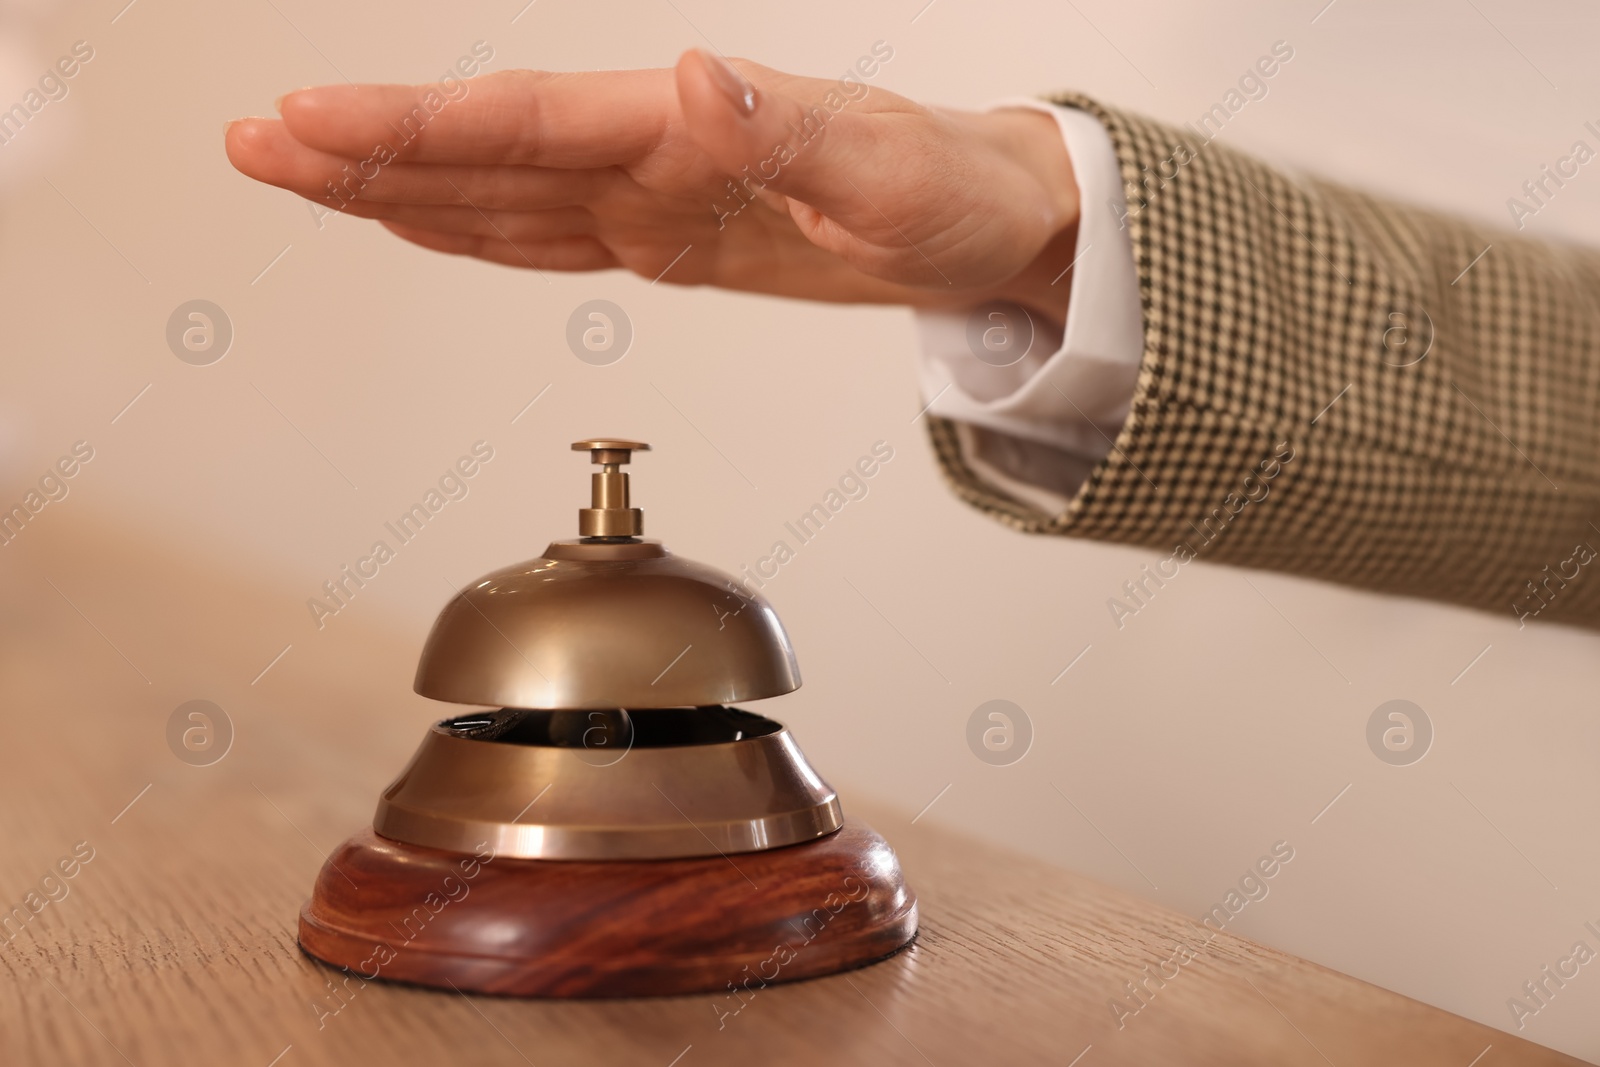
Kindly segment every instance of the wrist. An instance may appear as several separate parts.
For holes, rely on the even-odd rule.
[[[1065,326],[1072,278],[1067,269],[1075,258],[1081,203],[1076,177],[1059,125],[1051,114],[1028,108],[1000,108],[991,113],[1006,132],[1012,158],[1039,189],[1046,212],[1044,220],[1045,243],[1033,260],[1005,286],[1006,294],[1002,297],[1023,305],[1052,321],[1058,327]]]
[[[1051,322],[1059,329],[1064,328],[1069,308],[1074,258],[1077,254],[1078,223],[1075,217],[1067,226],[1055,232],[1033,261],[1000,289],[995,298],[1022,305]]]
[[[1022,226],[1038,250],[1017,274],[977,297],[980,301],[1001,300],[1019,304],[1062,327],[1066,320],[1072,276],[1068,269],[1076,257],[1081,200],[1072,162],[1056,120],[1048,113],[1028,108],[1006,107],[972,116],[982,137],[997,149],[1018,178],[1014,186],[1028,191],[1017,201],[1025,215]]]
[[[1046,112],[1024,107],[1003,107],[985,114],[992,138],[1001,150],[1038,189],[1044,220],[1052,235],[1076,226],[1080,211],[1080,195],[1072,162],[1056,119]]]

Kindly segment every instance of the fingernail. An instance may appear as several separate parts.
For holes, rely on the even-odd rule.
[[[727,60],[715,53],[702,49],[698,50],[719,90],[746,115],[753,114],[756,104],[756,89]]]
[[[231,129],[239,120],[227,120],[224,124],[224,133],[225,137]]]
[[[276,98],[274,102],[274,108],[281,114],[283,101],[290,95],[297,92],[304,92],[312,88],[312,86],[304,86]]]

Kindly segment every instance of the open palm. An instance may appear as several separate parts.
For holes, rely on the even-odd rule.
[[[571,73],[508,71],[457,84],[450,100],[435,86],[328,86],[292,92],[280,100],[281,119],[247,119],[231,124],[225,140],[229,158],[241,172],[334,210],[379,220],[392,232],[423,247],[521,267],[570,272],[623,267],[648,278],[824,300],[967,306],[990,298],[1015,298],[1064,315],[1066,286],[1047,285],[1070,262],[1078,205],[1069,162],[1049,117],[1023,110],[970,113],[931,109],[881,89],[830,81],[795,76],[694,51],[673,69]]]

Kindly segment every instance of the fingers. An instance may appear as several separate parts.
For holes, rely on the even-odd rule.
[[[585,203],[606,194],[620,183],[623,175],[611,168],[569,170],[524,166],[495,166],[395,163],[380,164],[376,157],[343,158],[303,144],[292,135],[283,121],[253,118],[232,123],[225,137],[226,152],[235,167],[250,177],[288,190],[336,211],[353,206],[352,202],[453,205],[467,202],[484,209],[537,210]]]
[[[614,255],[595,238],[586,236],[560,238],[546,241],[511,241],[499,236],[491,237],[441,232],[384,221],[382,226],[404,239],[427,249],[450,254],[469,256],[505,265],[527,269],[577,272],[609,269],[620,265]]]
[[[367,158],[382,144],[400,159],[419,163],[522,164],[562,168],[604,167],[639,158],[658,142],[677,111],[672,72],[665,70],[553,73],[518,70],[501,72],[448,85],[330,85],[289,93],[279,101],[282,117],[294,139],[331,155],[352,159]]]
[[[452,206],[368,205],[356,204],[347,212],[393,224],[398,227],[450,234],[476,236],[521,244],[548,241],[563,238],[594,235],[596,221],[590,213],[580,208],[566,208],[535,212],[502,211]]]

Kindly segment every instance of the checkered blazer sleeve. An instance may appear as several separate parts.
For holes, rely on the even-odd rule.
[[[1132,409],[1114,445],[1059,515],[1046,514],[980,477],[968,462],[977,431],[942,418],[928,420],[937,458],[956,494],[1014,529],[1139,544],[1180,562],[1198,558],[1301,574],[1384,592],[1444,600],[1517,616],[1600,626],[1600,507],[1600,252],[1552,246],[1325,183],[1292,177],[1201,136],[1067,95],[1055,102],[1087,109],[1108,129],[1123,177],[1142,304],[1144,347]]]

